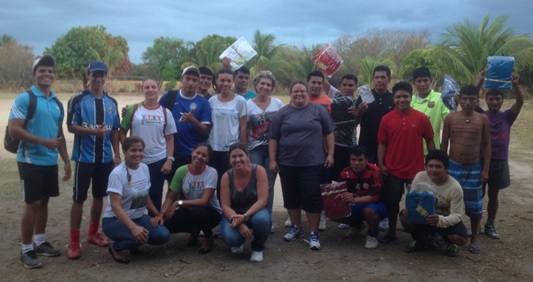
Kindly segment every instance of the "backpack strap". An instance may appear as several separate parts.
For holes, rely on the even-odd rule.
[[[164,118],[163,136],[165,136],[165,134],[167,123],[167,109],[165,108],[163,108]]]
[[[133,105],[132,112],[130,118],[130,123],[129,127],[130,131],[130,136],[132,136],[132,132],[133,118],[136,111],[138,110],[139,106],[142,106],[142,102],[138,103],[137,103]]]
[[[175,105],[176,98],[178,91],[179,90],[170,90],[166,93],[168,94],[167,98],[167,102],[165,106],[165,108],[169,109],[171,112],[174,107],[174,103]]]
[[[28,111],[22,127],[25,128],[29,120],[32,119],[34,114],[36,110],[37,102],[37,98],[36,96],[30,88],[27,92],[29,96],[29,100]]]
[[[26,92],[28,93],[29,99],[28,111],[26,117],[22,126],[22,128],[26,129],[26,128],[28,121],[32,119],[35,113],[37,105],[37,98],[36,96],[30,88]],[[21,141],[20,142],[22,146],[22,153],[24,156],[25,152],[25,142]]]

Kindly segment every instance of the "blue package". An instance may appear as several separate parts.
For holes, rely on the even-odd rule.
[[[487,72],[485,76],[484,88],[489,89],[493,88],[506,89],[512,89],[512,74],[515,60],[514,57],[508,56],[489,56],[487,60]]]
[[[453,98],[454,94],[459,93],[460,88],[457,82],[450,76],[446,74],[445,75],[444,82],[443,84],[441,98],[443,102],[448,109],[453,112],[456,111],[457,107],[456,101]]]
[[[406,195],[406,208],[409,212],[409,216],[407,218],[407,222],[410,224],[427,224],[426,219],[427,215],[435,214],[435,198],[432,192],[426,191],[412,191]]]

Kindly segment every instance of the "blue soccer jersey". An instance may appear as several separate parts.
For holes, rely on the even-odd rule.
[[[87,128],[96,128],[102,125],[109,131],[104,138],[100,138],[93,135],[88,135],[84,136],[76,135],[73,146],[72,160],[84,163],[108,163],[113,161],[113,155],[111,139],[111,130],[117,130],[120,126],[118,107],[116,100],[111,97],[106,93],[100,98],[88,91],[83,91],[71,97],[68,104],[67,125],[78,125]]]
[[[183,122],[180,121],[183,113],[190,112],[194,109],[194,117],[202,124],[211,125],[211,109],[207,100],[197,95],[191,98],[182,96],[180,91],[177,92],[173,108],[170,109],[176,122],[177,132],[174,139],[175,143],[174,154],[190,156],[194,147],[199,143],[207,141],[208,135],[199,134],[191,123]],[[159,104],[165,107],[167,106],[168,92],[160,98]]]

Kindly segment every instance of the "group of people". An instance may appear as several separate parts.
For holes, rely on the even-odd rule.
[[[87,238],[89,244],[107,248],[115,262],[127,263],[143,244],[163,244],[169,241],[171,233],[190,233],[188,245],[197,247],[201,232],[205,238],[197,251],[204,255],[212,250],[215,238],[218,234],[234,253],[243,253],[246,239],[251,239],[251,262],[262,262],[266,242],[273,228],[272,215],[275,178],[280,175],[284,205],[288,212],[290,227],[283,239],[289,243],[305,235],[300,212],[305,210],[309,227],[309,249],[321,250],[319,235],[323,213],[320,185],[345,180],[348,188],[341,198],[353,209],[349,217],[334,220],[351,227],[349,233],[356,234],[368,226],[365,248],[372,248],[396,240],[397,218],[414,239],[405,249],[416,252],[426,247],[426,233],[438,233],[447,244],[447,253],[455,256],[468,237],[461,218],[464,207],[471,220],[471,252],[479,252],[479,227],[482,214],[483,184],[488,183],[489,215],[484,231],[492,238],[499,238],[494,222],[498,206],[498,190],[510,186],[508,166],[509,131],[523,103],[516,74],[512,78],[517,100],[510,110],[501,113],[503,94],[499,89],[487,91],[488,112],[478,113],[479,89],[475,86],[463,86],[458,97],[462,110],[449,114],[438,93],[432,90],[430,70],[423,67],[413,71],[414,94],[410,83],[398,82],[389,93],[390,71],[385,65],[376,67],[373,74],[373,102],[364,102],[361,96],[356,99],[357,77],[350,74],[342,78],[339,91],[331,85],[321,71],[310,72],[306,81],[295,81],[289,86],[290,102],[287,106],[271,95],[278,81],[270,71],[260,71],[251,79],[255,92],[248,90],[250,72],[245,66],[233,71],[226,66],[215,74],[208,68],[191,66],[184,69],[180,78],[181,89],[168,91],[159,98],[160,88],[156,81],[149,79],[142,82],[144,101],[120,108],[114,98],[104,91],[108,70],[104,63],[96,61],[87,66],[88,88],[70,98],[66,111],[67,129],[75,136],[71,159],[75,162],[68,259],[80,258],[81,224],[84,204],[90,186],[93,195]],[[49,197],[59,196],[57,154],[64,161],[65,181],[71,178],[72,171],[62,128],[65,111],[51,88],[55,78],[54,57],[46,55],[35,60],[32,68],[35,85],[15,98],[9,120],[9,134],[22,141],[16,156],[26,205],[22,218],[22,247],[20,261],[26,268],[36,268],[42,265],[37,255],[57,256],[61,253],[46,240],[45,233]],[[422,189],[420,183],[429,183],[436,188],[437,213],[428,216],[425,226],[409,225],[407,210],[399,210],[403,191]],[[354,123],[335,122],[331,115],[341,104]],[[38,97],[34,117],[25,123],[31,94]],[[378,224],[388,218],[388,232],[378,240]],[[109,243],[100,232],[100,221],[102,231],[113,243]],[[358,140],[355,128],[358,124],[361,129]],[[444,123],[442,142],[438,136]],[[169,190],[163,195],[165,179]]]

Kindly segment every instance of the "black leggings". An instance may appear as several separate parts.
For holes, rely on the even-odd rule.
[[[202,230],[207,238],[212,236],[212,229],[220,223],[221,219],[221,215],[218,211],[210,207],[198,206],[196,207],[184,207],[177,209],[171,219],[166,220],[164,224],[171,233],[182,233],[180,232],[190,233],[193,235],[197,235]]]

